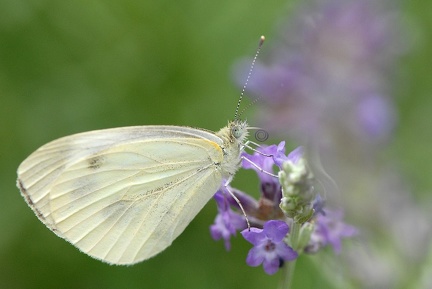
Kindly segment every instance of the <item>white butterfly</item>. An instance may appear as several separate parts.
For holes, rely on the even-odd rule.
[[[179,235],[215,193],[224,179],[230,180],[239,168],[248,128],[246,122],[235,120],[216,133],[205,130],[178,126],[138,126],[92,131],[69,136],[55,140],[41,147],[19,165],[17,185],[26,201],[41,221],[58,236],[64,238],[85,253],[97,259],[113,264],[133,264],[147,259],[157,254],[169,246]]]

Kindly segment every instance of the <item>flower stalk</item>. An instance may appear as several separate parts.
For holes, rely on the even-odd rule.
[[[291,289],[292,283],[292,281],[294,277],[295,268],[296,264],[296,260],[292,260],[294,261],[289,262],[284,266],[283,273],[281,277],[279,285],[279,289]]]

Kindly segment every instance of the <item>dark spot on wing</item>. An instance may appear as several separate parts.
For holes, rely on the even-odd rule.
[[[88,168],[91,169],[95,170],[100,168],[102,165],[104,161],[103,157],[99,156],[94,156],[88,160]]]

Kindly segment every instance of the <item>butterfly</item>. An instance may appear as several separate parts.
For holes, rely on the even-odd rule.
[[[239,168],[248,127],[246,122],[235,120],[216,133],[207,130],[178,126],[136,126],[92,131],[64,137],[53,141],[41,147],[24,160],[19,167],[17,185],[27,203],[42,222],[58,236],[64,238],[83,252],[97,259],[113,264],[133,264],[147,259],[157,254],[169,246],[180,234],[220,187],[223,180],[230,180]]]

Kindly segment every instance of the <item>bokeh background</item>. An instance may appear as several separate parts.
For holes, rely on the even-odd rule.
[[[209,227],[216,214],[216,204],[211,201],[170,248],[154,258],[130,267],[110,266],[90,258],[53,234],[34,216],[15,187],[16,170],[20,162],[39,146],[58,137],[89,130],[132,125],[159,124],[185,125],[217,130],[232,118],[240,90],[233,82],[233,65],[240,58],[253,56],[260,35],[266,35],[267,40],[262,53],[277,35],[277,25],[288,17],[295,1],[213,1],[191,0],[178,1],[126,0],[54,1],[46,0],[0,0],[0,268],[0,288],[276,288],[279,277],[265,275],[262,269],[245,266],[245,258],[250,246],[241,238],[234,238],[231,252],[226,252],[222,242],[215,242],[210,238]],[[393,141],[386,150],[388,158],[394,159],[408,181],[418,203],[430,202],[432,183],[430,164],[432,160],[432,2],[413,0],[401,2],[400,8],[411,43],[409,51],[398,60],[396,80],[393,85],[398,114],[398,123]],[[321,274],[317,264],[306,257],[298,260],[293,288],[333,288]],[[236,187],[251,191],[255,189],[248,172],[240,172],[233,183]],[[252,125],[254,117],[251,112],[247,117]]]

